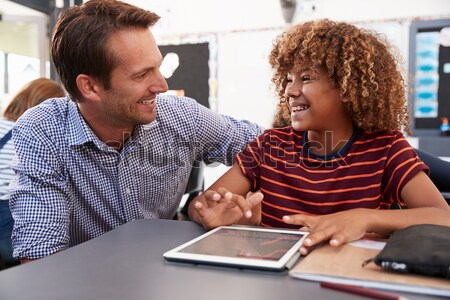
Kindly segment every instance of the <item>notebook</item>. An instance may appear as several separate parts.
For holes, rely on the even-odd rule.
[[[347,244],[337,247],[333,247],[327,244],[320,246],[305,257],[296,265],[290,270],[289,275],[295,278],[300,279],[316,281],[322,281],[383,289],[450,297],[450,282],[448,279],[411,274],[401,274],[382,271],[381,268],[372,263],[362,268],[363,262],[376,256],[385,244],[374,246],[377,242],[366,240],[359,240],[359,241]]]

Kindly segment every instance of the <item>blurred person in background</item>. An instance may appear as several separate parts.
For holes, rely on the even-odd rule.
[[[14,143],[12,138],[12,129],[19,117],[28,109],[37,105],[48,98],[61,97],[65,95],[63,88],[54,81],[46,78],[38,78],[26,84],[14,97],[6,108],[0,121],[0,260],[0,268],[12,266],[18,264],[18,260],[13,259],[12,255],[11,234],[14,222],[9,207],[9,183],[15,175],[13,170],[10,168],[10,164],[15,154]]]

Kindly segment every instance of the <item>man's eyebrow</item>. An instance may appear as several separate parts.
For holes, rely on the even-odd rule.
[[[132,76],[135,76],[141,74],[141,73],[150,71],[156,68],[159,68],[162,64],[163,60],[162,56],[161,58],[158,65],[157,66],[153,66],[145,67],[139,70],[133,71],[129,74]]]

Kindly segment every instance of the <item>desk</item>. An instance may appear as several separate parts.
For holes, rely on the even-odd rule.
[[[103,299],[113,300],[156,299],[227,299],[254,299],[258,300],[269,299],[365,299],[358,296],[321,288],[318,283],[299,280],[289,277],[286,272],[280,273],[219,267],[166,262],[161,255],[166,251],[199,235],[204,232],[203,228],[193,222],[164,220],[137,220],[128,223],[95,239],[43,259],[0,272],[0,300],[20,299],[47,300],[62,299],[66,300]],[[434,299],[433,297],[411,294],[401,294],[411,299]]]

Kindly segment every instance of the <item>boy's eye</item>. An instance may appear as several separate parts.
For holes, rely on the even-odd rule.
[[[305,75],[303,76],[302,77],[302,81],[308,81],[313,79],[313,77],[309,75]]]

